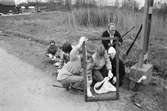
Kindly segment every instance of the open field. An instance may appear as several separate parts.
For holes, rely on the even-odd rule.
[[[47,60],[45,56],[43,55],[47,47],[47,44],[42,44],[37,41],[33,41],[34,39],[27,39],[22,36],[27,35],[40,41],[46,41],[46,43],[51,40],[55,40],[57,44],[61,44],[66,41],[71,41],[74,45],[80,36],[85,36],[89,38],[100,36],[105,29],[105,27],[94,27],[90,26],[90,27],[79,26],[73,19],[70,12],[50,12],[48,13],[42,13],[30,15],[17,16],[5,17],[0,17],[0,30],[2,31],[0,41],[0,46],[5,49],[10,53],[33,65],[38,68],[42,69],[50,74],[55,71],[54,67],[53,67],[46,62]],[[159,76],[164,79],[167,79],[167,39],[167,33],[165,29],[167,29],[167,25],[164,24],[167,22],[167,20],[163,21],[162,17],[159,19],[154,15],[153,20],[151,35],[150,52],[149,61],[155,65],[154,75]],[[118,28],[123,35],[126,31],[134,25],[136,26],[134,32],[129,33],[125,40],[125,41],[122,47],[122,52],[124,52],[128,47],[140,25],[142,22],[142,18],[141,13],[136,13],[138,14],[127,12],[122,11],[124,10],[115,11],[119,17],[118,24]],[[164,93],[161,88],[159,89],[155,89],[151,87],[147,88],[143,88],[142,91],[148,95],[157,97],[159,101],[159,105],[162,106],[162,111],[166,110],[165,104],[167,101],[164,97]],[[138,54],[139,54],[138,49],[140,43],[138,40],[128,58],[131,61],[137,62]],[[16,36],[15,33],[20,33],[21,36]],[[12,33],[4,33],[8,31]],[[151,111],[156,111],[155,109]]]

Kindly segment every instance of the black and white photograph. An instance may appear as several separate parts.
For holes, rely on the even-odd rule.
[[[167,0],[0,0],[0,111],[167,111]]]

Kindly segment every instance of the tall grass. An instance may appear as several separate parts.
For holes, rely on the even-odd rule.
[[[75,20],[78,25],[85,26],[101,27],[108,25],[107,24],[110,22],[115,22],[114,19],[114,15],[113,10],[107,9],[108,8],[104,9],[106,8],[103,9],[95,7],[91,8],[86,8],[74,9],[72,15],[73,16],[75,17]]]
[[[141,24],[143,24],[143,13],[139,11],[140,12],[123,9],[114,9],[113,7],[109,7],[105,8],[106,7],[101,8],[97,7],[83,7],[81,8],[75,8],[73,9],[71,14],[69,14],[70,22],[69,20],[67,21],[71,23],[69,24],[74,24],[77,26],[84,26],[88,27],[89,26],[98,27],[102,27],[106,26],[109,22],[115,22],[117,25],[119,30],[123,32],[125,32],[130,28],[133,26],[136,26],[136,30],[133,31],[134,34],[136,34],[136,32]],[[161,16],[157,15],[159,14],[153,13],[151,31],[151,36],[162,36],[163,34],[163,37],[167,36],[167,31],[166,33],[167,27],[167,21],[166,17]]]

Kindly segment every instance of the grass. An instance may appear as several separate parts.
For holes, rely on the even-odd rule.
[[[98,27],[102,27],[106,26],[109,22],[114,22],[114,17],[113,13],[114,15],[113,11],[112,11],[108,9],[92,8],[82,8],[78,9],[74,9],[72,15],[73,13],[72,17],[73,15],[76,19],[75,20],[77,23],[78,24],[82,26],[89,26]]]

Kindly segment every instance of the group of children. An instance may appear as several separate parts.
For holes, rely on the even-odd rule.
[[[73,46],[69,43],[64,43],[61,48],[57,48],[54,41],[51,41],[50,46],[47,52],[48,57],[56,61],[57,57],[62,62],[61,66],[59,70],[58,71],[57,79],[62,85],[62,86],[68,90],[73,87],[74,88],[76,88],[83,89],[84,83],[83,68],[82,64],[83,60],[82,48],[82,44],[88,40],[86,37],[81,37],[77,45]],[[96,83],[103,81],[107,76],[109,81],[112,85],[116,85],[116,52],[115,48],[116,42],[115,40],[102,40],[102,44],[98,46],[93,54],[89,54],[89,52],[87,52],[87,74],[91,75],[92,79],[91,83],[90,84],[91,87],[94,87]],[[108,30],[103,33],[101,37],[118,37],[120,46],[122,44],[122,40],[121,36],[117,30],[116,32],[116,28],[115,24],[111,23],[108,26]],[[120,59],[119,61],[119,79],[120,77],[119,85],[122,85],[123,78],[125,74],[125,67],[122,61]],[[57,54],[58,50],[60,51],[61,49],[61,57],[60,54]],[[61,64],[56,64],[59,65]]]

